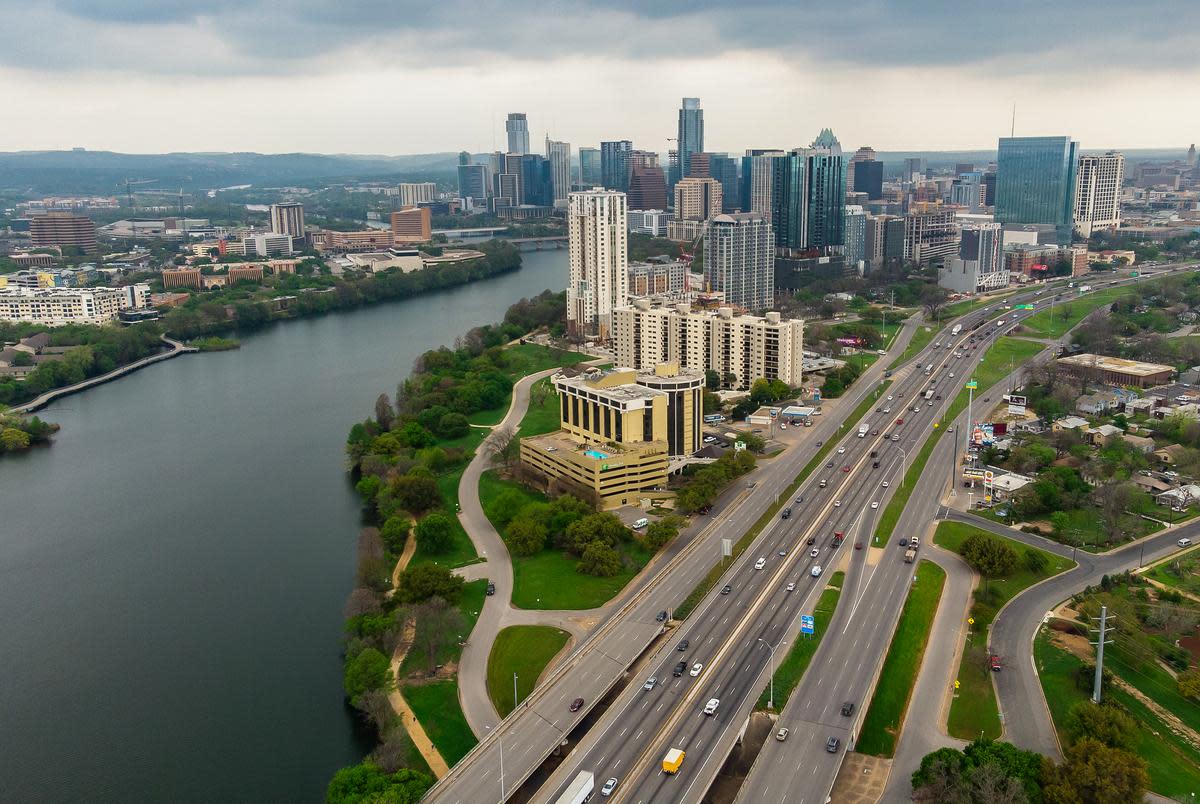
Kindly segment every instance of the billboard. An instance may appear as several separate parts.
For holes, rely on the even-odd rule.
[[[963,477],[970,478],[983,478],[985,475],[985,471],[981,469],[968,467],[963,469],[962,473]]]
[[[835,340],[839,345],[859,347],[865,344],[866,342],[862,337],[840,337]]]
[[[978,445],[990,445],[994,439],[993,425],[989,423],[976,424],[972,429],[971,438],[971,443]]]
[[[1009,396],[1009,403],[1012,405],[1026,406],[1028,404],[1026,396],[1022,395],[1013,394]]]

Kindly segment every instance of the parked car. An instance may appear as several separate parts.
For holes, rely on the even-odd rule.
[[[997,672],[1002,669],[1002,665],[1001,658],[997,655],[990,655],[989,661],[990,669]]]

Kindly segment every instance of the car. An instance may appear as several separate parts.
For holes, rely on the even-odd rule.
[[[815,558],[819,556],[819,549],[814,547],[809,553],[810,557]]]
[[[667,620],[668,616],[668,612],[665,610],[660,611],[656,617],[656,622],[663,622]]]
[[[899,435],[897,434],[893,434],[891,435],[891,439],[894,443],[895,442],[899,441]]]
[[[932,407],[934,404],[934,403],[931,399],[927,404],[928,407]]]
[[[786,557],[787,553],[786,547],[777,551],[778,556],[782,557]]]
[[[840,746],[840,742],[839,738],[835,736],[828,737],[826,744],[826,751],[830,753],[837,753]]]
[[[716,438],[712,436],[705,436],[703,440],[704,443],[714,443],[716,440]]]
[[[844,531],[835,531],[834,536],[835,544],[839,544],[844,538]]]
[[[878,501],[872,501],[871,506],[872,509],[878,509]]]
[[[644,682],[643,687],[644,690],[650,690],[655,687],[657,682],[657,677],[650,677]]]
[[[731,586],[727,584],[722,587],[721,594],[726,595],[730,594],[732,590]]]
[[[855,550],[859,550],[863,549],[863,542],[859,541],[858,540],[855,544]]]
[[[819,484],[819,488],[823,488],[827,487],[827,481],[826,479],[822,479]]]
[[[579,711],[582,707],[584,703],[584,698],[578,697],[571,702],[569,709],[571,712],[575,712]]]
[[[807,541],[806,543],[809,545],[813,545],[816,541],[816,537],[814,536],[810,536]]]
[[[834,465],[832,461],[828,461],[826,465],[826,468],[833,468]]]
[[[942,395],[940,394],[936,394],[935,396],[935,400],[942,400]]]
[[[950,379],[953,379],[954,377],[955,376],[953,372],[952,372],[948,375]]]
[[[716,698],[710,698],[703,709],[703,715],[714,715],[720,703],[720,700]]]
[[[794,502],[798,505],[803,503],[803,497],[801,496],[796,498]]]
[[[876,411],[878,413],[882,412],[882,408],[877,406]]]
[[[904,423],[904,419],[902,418],[897,418],[896,420],[896,424],[899,425],[903,425]]]
[[[889,483],[887,480],[883,480],[885,481],[882,481],[881,485],[884,489],[889,487]]]
[[[785,423],[781,423],[780,425],[780,429],[782,430],[786,430],[787,428],[787,424]]]
[[[845,454],[846,450],[845,447],[839,447],[837,451],[838,454]]]
[[[876,460],[872,462],[872,467],[873,469],[877,469],[881,466],[880,461]]]
[[[1190,546],[1192,542],[1190,538],[1182,538],[1177,541],[1177,545],[1182,548]]]
[[[888,414],[890,414],[891,410],[891,406],[888,406],[883,409],[883,413]]]
[[[676,664],[672,674],[676,677],[681,677],[686,670],[687,669],[687,665],[685,661],[681,661]]]
[[[790,518],[791,514],[791,509],[786,507],[781,514],[781,518],[786,520],[786,519]]]
[[[897,392],[896,395],[897,398],[903,398],[904,395],[903,392]]]
[[[756,562],[754,566],[756,570],[762,570],[765,566],[766,561],[765,557],[760,557]]]
[[[702,671],[703,665],[698,662],[693,664],[689,673],[690,676],[695,677],[699,675]]]
[[[1001,658],[997,655],[992,654],[989,658],[989,666],[992,671],[999,672],[1002,668]]]
[[[949,426],[946,432],[949,433],[953,433],[954,431],[954,426]]]
[[[906,547],[908,543],[908,538],[906,537],[900,537],[899,542],[899,546],[904,547]]]
[[[823,446],[823,441],[819,440],[816,442],[816,446],[819,447]]]
[[[851,471],[851,467],[848,465],[844,465],[841,471],[844,473],[848,473]]]
[[[677,646],[677,651],[681,652],[686,651],[690,644],[689,639],[683,639]]]
[[[849,716],[853,713],[855,708],[855,704],[851,701],[847,701],[842,704],[841,711],[842,716]]]
[[[834,507],[840,507],[841,503],[840,499],[838,499],[834,501]]]
[[[872,436],[877,436],[879,435],[879,431],[877,430],[873,430],[871,433]]]
[[[811,571],[811,577],[819,577],[822,572],[822,567],[819,565],[814,565]]]
[[[789,582],[785,588],[785,592],[793,592],[795,589],[795,582]]]
[[[486,595],[491,596],[495,595],[496,588],[494,582],[488,582],[486,589]]]
[[[602,797],[609,797],[615,789],[618,783],[618,779],[616,777],[612,777],[605,782],[600,792]]]
[[[888,395],[887,398],[888,401],[892,401],[894,397],[892,396],[894,395]]]
[[[781,742],[786,740],[789,734],[789,728],[783,727],[776,732],[775,739]]]

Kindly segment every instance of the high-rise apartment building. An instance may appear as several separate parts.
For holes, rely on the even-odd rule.
[[[954,210],[935,203],[918,203],[913,206],[905,220],[904,258],[917,263],[926,263],[943,260],[957,253],[960,243],[959,228]]]
[[[413,206],[423,203],[431,202],[435,199],[436,191],[436,185],[432,182],[423,182],[419,183],[401,183],[397,185],[398,203],[401,208]]]
[[[1002,258],[1003,229],[1000,223],[985,222],[965,224],[961,227],[961,243],[957,254],[946,260],[939,274],[939,284],[951,290],[962,293],[972,293],[985,292],[1005,288],[1009,283],[1010,274]]]
[[[547,137],[546,142],[546,157],[550,165],[553,205],[557,207],[565,206],[571,185],[571,158],[570,143],[551,140]]]
[[[597,148],[586,147],[579,149],[580,173],[580,184],[585,188],[589,188],[602,185],[602,173],[601,150]]]
[[[1079,157],[1074,202],[1074,227],[1084,237],[1090,237],[1094,231],[1102,229],[1114,229],[1120,226],[1120,196],[1124,173],[1124,156],[1120,153],[1111,151],[1101,155],[1085,155]]]
[[[304,208],[301,203],[292,202],[274,204],[270,206],[271,231],[280,234],[285,234],[295,238],[303,238],[305,233]]]
[[[390,217],[393,240],[396,244],[407,243],[426,242],[432,239],[431,218],[431,210],[427,207],[411,207],[390,213]]]
[[[964,207],[971,212],[979,212],[984,208],[986,191],[983,181],[983,173],[973,171],[959,174],[951,186],[949,201],[952,205]]]
[[[527,154],[529,150],[529,135],[526,113],[509,113],[506,122],[507,141],[508,145],[507,152],[517,154]]]
[[[721,183],[722,187],[722,212],[733,212],[739,210],[740,198],[740,192],[738,170],[738,161],[727,154],[715,154],[708,154],[708,163],[709,175]]]
[[[681,180],[675,185],[675,220],[705,221],[722,212],[722,186],[716,179],[689,177]]]
[[[746,212],[755,212],[765,217],[768,222],[772,220],[773,198],[774,157],[784,156],[784,151],[767,149],[749,149],[742,159],[741,188],[741,211]]]
[[[629,267],[628,292],[630,297],[652,295],[681,293],[687,289],[688,265],[681,259],[674,258],[668,255],[649,258],[646,262],[630,262]]]
[[[624,193],[611,190],[587,190],[571,193],[568,198],[567,222],[568,226],[569,272],[567,291],[567,321],[569,331],[577,335],[607,341],[612,335],[612,309],[626,304],[628,289],[627,200]]]
[[[606,189],[624,192],[628,190],[630,167],[630,156],[633,149],[632,141],[627,140],[620,141],[602,141],[601,146],[601,178],[602,184]]]
[[[62,248],[78,248],[82,253],[89,254],[95,253],[97,249],[97,236],[95,224],[90,218],[66,212],[50,212],[31,218],[29,227],[32,247],[37,248],[57,247]]]
[[[704,130],[703,111],[700,107],[700,98],[683,98],[681,107],[678,113],[677,144],[677,164],[674,168],[671,178],[671,186],[683,178],[691,175],[691,158],[693,154],[704,151]]]
[[[844,245],[845,168],[843,153],[838,141],[829,128],[822,130],[808,152],[806,176],[807,192],[807,217],[806,247],[827,251]]]
[[[864,263],[863,271],[865,272],[866,250],[866,213],[863,207],[858,205],[849,205],[844,208],[845,221],[843,226],[844,236],[844,256],[846,265],[857,269],[860,262]]]
[[[904,259],[905,227],[905,219],[894,215],[875,215],[867,217],[865,224],[865,260],[871,268],[878,268],[885,265],[897,265]]]
[[[798,250],[807,248],[807,190],[806,171],[809,164],[804,149],[796,149],[789,153],[771,158],[772,178],[770,184],[772,193],[770,221],[774,231],[776,248]]]
[[[1005,225],[1020,224],[1054,225],[1059,245],[1069,245],[1074,221],[1074,196],[1078,163],[1078,143],[1065,136],[1046,137],[1012,137],[999,139],[995,204],[995,220]]]
[[[752,312],[761,312],[773,306],[775,239],[770,222],[758,213],[720,214],[711,220],[705,233],[705,279],[712,290],[724,293],[726,302]]]
[[[793,387],[800,386],[802,379],[803,341],[804,322],[796,319],[783,319],[778,312],[769,312],[763,317],[739,314],[731,307],[721,307],[716,310],[693,310],[687,303],[659,304],[648,298],[640,298],[614,311],[614,334],[612,346],[618,365],[647,370],[666,361],[695,372],[716,371],[724,388],[747,390],[757,378],[778,379]]]

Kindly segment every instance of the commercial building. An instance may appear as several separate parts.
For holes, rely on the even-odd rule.
[[[652,163],[647,164],[645,159],[632,165],[630,171],[628,195],[628,203],[632,208],[643,210],[668,208],[667,187],[664,175],[657,163],[657,155],[651,155],[655,157]]]
[[[774,273],[775,237],[769,221],[757,213],[720,214],[709,221],[705,236],[705,278],[709,288],[723,294],[728,303],[754,313],[761,312],[771,307],[774,301]]]
[[[391,213],[391,230],[394,243],[398,244],[405,243],[426,242],[432,239],[431,214],[429,208],[417,207],[406,208]]]
[[[546,143],[546,157],[550,167],[552,194],[552,204],[556,207],[564,207],[571,188],[571,155],[570,144],[566,142],[550,140],[547,136]]]
[[[714,178],[703,178],[689,177],[680,180],[674,187],[675,213],[675,220],[707,221],[722,212],[722,185]]]
[[[845,166],[841,146],[830,129],[825,128],[819,134],[807,153],[807,168],[805,172],[807,216],[806,248],[815,248],[827,251],[844,245]]]
[[[681,243],[694,243],[704,236],[708,226],[708,221],[692,220],[679,220],[673,217],[667,221],[667,238],[673,241]]]
[[[728,213],[738,211],[740,202],[740,185],[738,171],[738,160],[731,157],[727,154],[714,154],[707,154],[708,162],[709,176],[720,182],[722,187],[722,211]]]
[[[28,221],[32,248],[56,247],[61,248],[77,248],[84,254],[96,253],[97,247],[97,236],[95,224],[90,218],[66,212],[51,212],[33,217]]]
[[[1057,363],[1073,375],[1085,377],[1093,381],[1114,385],[1144,388],[1160,385],[1169,382],[1175,373],[1174,366],[1149,363],[1087,353],[1057,358]]]
[[[690,171],[692,155],[704,151],[704,130],[703,111],[700,107],[700,98],[683,98],[681,107],[678,113],[677,142],[677,157],[676,164],[672,166],[671,187],[683,178],[692,175]]]
[[[807,161],[803,149],[798,149],[770,160],[772,176],[770,184],[772,193],[770,221],[775,235],[775,246],[780,249],[805,249],[807,241],[807,183],[806,179]]]
[[[633,262],[629,263],[627,288],[629,297],[661,294],[680,293],[687,290],[688,266],[682,260],[664,256],[652,257],[644,262]]]
[[[287,235],[293,238],[303,238],[305,234],[304,209],[302,203],[292,202],[274,204],[270,206],[271,231],[275,233]]]
[[[844,252],[845,261],[850,266],[855,267],[862,263],[865,269],[866,251],[866,223],[867,217],[863,206],[849,205],[844,207],[844,222],[843,226]]]
[[[469,198],[480,204],[485,203],[489,196],[489,171],[487,165],[466,163],[458,165],[458,189],[460,198]]]
[[[374,251],[391,247],[394,243],[394,235],[390,229],[369,229],[360,231],[342,232],[327,230],[320,230],[313,235],[314,247],[319,250],[341,252]]]
[[[1116,229],[1121,223],[1120,198],[1124,174],[1124,154],[1110,151],[1102,155],[1084,155],[1079,157],[1075,190],[1074,209],[1074,226],[1081,236],[1089,238],[1095,230]]]
[[[774,178],[774,159],[785,155],[782,150],[762,149],[748,149],[742,159],[742,169],[740,186],[741,192],[740,208],[742,212],[754,212],[764,216],[768,222],[772,221],[774,198],[773,182]]]
[[[67,324],[84,324],[101,325],[117,319],[121,310],[146,308],[149,297],[149,286],[144,283],[117,288],[38,288],[10,287],[0,288],[0,320],[60,327]]]
[[[47,253],[15,253],[8,256],[18,266],[29,268],[34,267],[49,267],[55,264],[56,259],[56,255]]]
[[[657,237],[667,236],[669,214],[663,209],[628,210],[628,225],[630,233],[645,234]]]
[[[695,310],[688,303],[662,304],[647,298],[639,298],[614,311],[614,334],[612,346],[618,365],[646,370],[664,362],[678,363],[682,368],[701,373],[712,369],[720,375],[723,387],[745,391],[757,378],[778,379],[793,387],[801,385],[803,353],[803,320],[783,319],[776,311],[760,316],[737,314],[733,308],[724,305],[714,310]]]
[[[611,335],[613,309],[626,304],[628,275],[627,199],[624,193],[611,190],[594,189],[569,194],[567,215],[569,272],[567,292],[567,328],[572,334],[607,341]]]
[[[580,183],[584,188],[588,188],[601,185],[603,181],[602,172],[601,150],[597,148],[585,147],[579,149],[580,173]]]
[[[436,194],[436,185],[431,182],[421,182],[419,183],[401,183],[397,185],[397,202],[401,208],[414,207],[420,204],[434,201]]]
[[[848,189],[853,192],[866,193],[869,200],[882,200],[883,163],[876,159],[876,152],[870,146],[863,146],[856,151],[847,168],[847,177],[846,181]]]
[[[1012,137],[999,139],[995,204],[995,220],[1006,226],[1017,224],[1041,224],[1055,227],[1058,245],[1070,245],[1074,220],[1074,196],[1078,163],[1078,143],[1065,136],[1048,137]]]
[[[904,258],[919,263],[939,262],[955,254],[959,248],[960,237],[955,210],[936,204],[923,203],[915,204],[905,219]]]
[[[1003,234],[1001,225],[996,223],[971,223],[962,226],[960,248],[956,256],[946,260],[939,274],[939,284],[958,293],[973,293],[990,291],[1006,287],[1010,281],[1010,275],[1002,258],[1001,246]]]
[[[522,466],[546,480],[546,489],[550,494],[568,493],[606,510],[637,504],[648,495],[665,498],[669,464],[666,442],[662,441],[642,441],[627,443],[608,442],[595,446],[580,442],[560,431],[552,434],[522,439],[520,443],[520,458]]]
[[[968,172],[959,174],[950,188],[949,203],[954,206],[964,208],[971,212],[978,212],[984,209],[986,189],[983,183],[983,172]]]
[[[202,271],[198,268],[184,268],[173,268],[163,269],[161,273],[163,284],[165,289],[185,287],[200,288]]]
[[[246,256],[290,256],[293,252],[293,240],[291,235],[272,233],[260,233],[244,237],[239,240],[226,242],[226,252]]]
[[[601,178],[603,186],[608,189],[624,192],[628,190],[630,167],[630,156],[633,149],[632,141],[627,140],[601,142]]]
[[[509,113],[506,122],[507,143],[508,145],[507,152],[520,155],[527,154],[529,150],[529,136],[527,118],[526,113]]]

